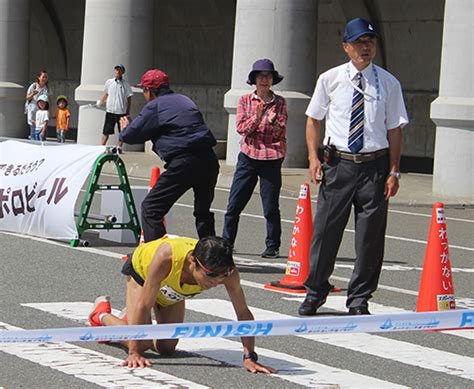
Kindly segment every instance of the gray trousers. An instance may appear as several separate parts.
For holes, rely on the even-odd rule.
[[[377,287],[383,261],[388,202],[384,198],[384,186],[388,173],[389,165],[388,154],[376,160],[362,163],[356,163],[336,158],[333,162],[323,164],[324,176],[320,187],[316,211],[313,225],[314,227],[310,255],[310,272],[305,283],[308,297],[324,300],[330,291],[331,287],[328,281],[334,269],[335,261],[345,228],[349,218],[352,205],[354,206],[355,224],[355,248],[356,256],[353,273],[349,283],[346,307],[368,307],[368,301]]]

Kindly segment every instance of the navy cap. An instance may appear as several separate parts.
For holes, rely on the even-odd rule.
[[[356,40],[362,36],[367,35],[377,36],[376,30],[372,23],[364,19],[360,18],[356,18],[351,20],[346,24],[343,37],[343,42],[352,42]]]
[[[275,69],[273,62],[269,59],[259,59],[252,65],[252,69],[248,76],[247,84],[251,85],[255,85],[256,81],[256,74],[262,71],[270,71],[273,75],[273,85],[275,85],[282,81],[284,77],[280,74]]]
[[[120,69],[124,74],[125,72],[125,68],[123,64],[118,64],[114,66],[114,69],[118,69],[116,68]]]

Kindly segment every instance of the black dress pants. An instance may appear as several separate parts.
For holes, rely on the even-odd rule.
[[[373,161],[358,163],[337,158],[331,164],[323,163],[324,176],[320,187],[315,216],[313,234],[310,253],[310,272],[305,284],[308,296],[324,300],[332,288],[328,281],[334,269],[335,261],[345,228],[347,224],[352,206],[354,206],[355,224],[355,250],[356,256],[353,273],[348,286],[346,307],[368,307],[368,301],[377,287],[383,260],[388,204],[384,197],[384,187],[389,167],[388,156],[386,155]]]
[[[214,214],[209,210],[214,198],[214,191],[217,181],[219,164],[216,156],[212,148],[204,151],[187,153],[174,157],[142,203],[142,226],[145,243],[160,238],[166,234],[166,230],[163,219],[175,202],[186,192],[192,188],[194,192],[194,214],[196,227],[199,238],[215,235],[215,225]]]

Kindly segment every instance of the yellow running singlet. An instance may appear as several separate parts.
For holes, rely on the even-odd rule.
[[[149,266],[158,247],[164,243],[171,245],[172,251],[172,265],[169,275],[161,282],[159,292],[156,299],[157,304],[161,306],[168,306],[200,293],[204,290],[199,285],[181,284],[181,274],[186,257],[189,252],[193,250],[197,243],[197,240],[183,237],[177,237],[171,238],[166,235],[164,237],[138,246],[133,255],[132,262],[133,268],[139,276],[146,280]]]

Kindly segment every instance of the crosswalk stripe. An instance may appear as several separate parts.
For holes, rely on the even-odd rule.
[[[30,361],[102,387],[110,388],[139,386],[143,387],[178,388],[207,388],[207,387],[150,368],[142,369],[128,369],[121,366],[122,360],[96,351],[66,343],[47,343],[43,344],[31,343],[2,343],[0,347],[0,351]],[[0,321],[0,330],[17,330],[22,329]]]
[[[346,301],[346,296],[329,296],[325,304],[324,303],[324,308],[332,309],[337,311],[346,312],[347,310],[345,305]],[[370,305],[370,309],[371,313],[375,314],[396,313],[406,313],[411,311],[406,310],[399,308],[380,304],[371,302]],[[470,340],[474,340],[474,330],[452,330],[448,331],[438,331],[449,335],[459,336]],[[304,297],[282,297],[282,299],[289,301],[303,302]]]
[[[263,364],[267,364],[280,370],[274,376],[289,382],[313,388],[328,388],[329,386],[349,388],[358,388],[362,387],[369,388],[404,388],[404,386],[352,372],[347,370],[325,365],[264,348],[258,347],[258,352],[261,357]],[[213,338],[212,340],[196,339],[180,339],[179,348],[229,364],[242,367],[242,346],[240,342],[230,340],[222,338]],[[21,304],[25,306],[30,307],[62,317],[84,323],[92,306],[90,302],[60,302],[58,303],[39,303]],[[199,300],[205,302],[215,300]],[[114,315],[119,311],[113,310]]]
[[[434,371],[467,379],[474,380],[474,358],[464,356],[427,347],[374,335],[361,333],[353,334],[337,334],[299,335],[298,336],[318,342],[332,345],[367,354]],[[212,299],[187,300],[187,309],[226,319],[235,319],[235,314],[231,303],[224,300]],[[249,307],[256,319],[283,319],[292,318],[292,316],[254,307]]]
[[[324,307],[343,312],[347,311],[345,304],[346,296],[328,296],[328,300],[325,304]],[[371,302],[370,307],[374,314],[375,313],[411,312],[397,307],[385,306]],[[439,331],[450,335],[457,336],[469,339],[474,339],[474,330],[451,330],[449,331]],[[460,298],[456,297],[456,307],[464,309],[474,309],[474,299],[470,298]],[[264,289],[264,284],[260,284],[252,281],[241,280],[241,285],[259,289]],[[379,289],[394,290],[392,291],[405,293],[410,291],[404,290],[399,290],[399,288],[384,286],[379,285]],[[271,290],[271,292],[294,296],[294,294],[289,291],[285,291]],[[293,297],[291,298],[284,298],[285,300],[303,302],[304,297]],[[332,276],[332,279],[349,282],[348,278]],[[417,297],[418,293],[414,291],[411,294]],[[334,303],[334,301],[338,301],[338,303]]]
[[[349,371],[314,362],[304,359],[292,356],[288,354],[262,348],[257,346],[257,349],[261,362],[278,369],[278,373],[274,375],[284,380],[297,384],[313,388],[341,387],[346,388],[404,388],[404,386],[399,385]],[[207,349],[202,339],[181,339],[183,349],[203,355],[216,360],[224,361],[232,365],[241,366],[242,362],[242,347],[240,343],[222,338],[214,338],[210,343],[211,349]]]
[[[242,261],[243,258],[238,257],[234,257],[237,263],[246,266],[258,267],[262,266],[266,266],[270,267],[272,266],[277,268],[286,269],[286,264],[281,264],[265,262],[256,262],[253,260],[248,260]],[[411,290],[380,284],[379,283],[378,289],[390,291],[414,296],[418,296],[418,291]],[[474,309],[474,298],[466,297],[460,297],[456,296],[456,307],[463,309]],[[264,289],[264,284],[259,283],[242,279],[241,280],[241,284],[247,286],[259,289]],[[346,277],[342,277],[331,275],[330,280],[335,280],[348,283],[350,279]],[[289,292],[280,292],[275,290],[271,290],[265,289],[266,291],[270,291],[273,293],[277,292],[285,294],[294,295],[293,293]]]

